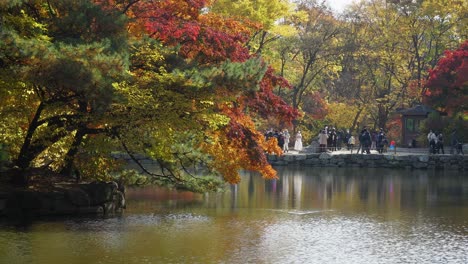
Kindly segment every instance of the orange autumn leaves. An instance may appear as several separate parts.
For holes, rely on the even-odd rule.
[[[276,179],[276,172],[268,162],[265,153],[281,154],[281,150],[274,140],[266,142],[263,135],[255,129],[253,118],[274,116],[289,124],[297,115],[297,112],[272,91],[276,86],[289,87],[287,81],[280,77],[274,75],[272,67],[268,69],[263,78],[256,83],[249,83],[240,94],[236,87],[219,87],[222,94],[214,93],[221,98],[230,98],[235,101],[215,100],[221,103],[217,106],[219,111],[230,118],[229,124],[220,130],[206,131],[211,141],[202,144],[202,149],[213,158],[210,165],[221,174],[228,183],[236,183],[240,181],[239,170],[244,169],[260,172],[265,179]],[[185,0],[173,1],[165,1],[147,2],[143,3],[134,11],[136,18],[144,24],[148,34],[170,46],[180,46],[179,54],[189,60],[200,65],[216,67],[221,63],[228,61],[235,62],[244,62],[257,56],[251,55],[246,45],[251,36],[260,26],[254,23],[225,18],[206,11],[209,1],[199,0]]]
[[[230,126],[225,127],[223,130],[214,132],[210,135],[211,141],[202,144],[202,149],[215,158],[212,162],[211,166],[223,175],[224,179],[231,184],[237,184],[240,180],[239,170],[244,169],[258,172],[266,179],[277,179],[277,173],[267,161],[265,153],[274,153],[278,155],[283,154],[275,139],[271,139],[267,142],[264,136],[254,128],[252,120],[247,116],[243,115],[238,112],[225,109],[228,115],[235,119],[235,122],[230,121]]]
[[[196,65],[199,69],[214,68],[221,69],[224,64],[243,64],[244,69],[236,68],[237,72],[233,72],[233,76],[239,76],[239,81],[233,80],[218,82],[210,79],[210,85],[214,87],[213,97],[209,100],[213,102],[213,111],[228,117],[230,121],[227,126],[216,129],[208,129],[204,132],[210,140],[201,144],[202,150],[212,157],[210,165],[223,176],[228,183],[236,183],[240,181],[239,170],[246,169],[260,172],[264,178],[271,179],[276,178],[276,171],[269,165],[265,153],[272,153],[281,154],[281,150],[274,141],[265,142],[264,136],[256,130],[253,120],[257,118],[269,118],[274,117],[288,124],[299,114],[280,97],[273,93],[273,89],[278,86],[289,88],[289,85],[285,79],[274,74],[274,70],[256,55],[251,53],[246,45],[254,33],[262,27],[258,24],[244,20],[240,21],[209,12],[210,0],[161,0],[159,1],[134,1],[132,5],[125,7],[126,12],[132,19],[130,26],[130,32],[136,36],[148,36],[159,41],[165,46],[177,48],[177,55],[187,61],[189,65]],[[253,69],[267,68],[266,73],[260,75]]]

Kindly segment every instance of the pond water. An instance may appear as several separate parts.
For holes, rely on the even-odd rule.
[[[273,181],[265,181],[255,174],[244,173],[241,184],[229,188],[225,193],[205,195],[170,191],[153,188],[131,189],[127,192],[128,207],[123,215],[110,218],[82,218],[42,219],[25,226],[17,226],[6,223],[0,224],[0,263],[281,263],[468,263],[468,175],[458,172],[444,172],[376,169],[310,168],[277,168],[281,179]]]

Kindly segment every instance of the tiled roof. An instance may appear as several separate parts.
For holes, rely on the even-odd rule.
[[[430,107],[423,105],[417,105],[411,108],[397,110],[397,112],[406,115],[426,115],[432,112],[433,112],[437,111],[435,110]]]

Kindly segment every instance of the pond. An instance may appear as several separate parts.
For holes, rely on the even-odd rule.
[[[225,193],[205,195],[148,188],[127,190],[127,209],[123,215],[109,218],[82,218],[42,219],[25,226],[17,226],[6,223],[0,224],[0,263],[281,263],[468,263],[468,176],[458,172],[372,169],[318,168],[301,168],[279,167],[280,180],[266,181],[252,173],[244,173],[240,184],[229,188]]]

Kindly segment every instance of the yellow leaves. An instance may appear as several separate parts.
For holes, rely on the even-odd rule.
[[[206,103],[206,105],[213,106],[214,104],[214,102],[213,101],[201,100],[200,103],[205,105]]]
[[[289,1],[283,0],[259,0],[255,1],[247,0],[234,1],[230,0],[218,0],[213,3],[212,10],[225,16],[234,17],[238,17],[242,19],[246,19],[261,24],[264,29],[269,30],[274,26],[275,21],[288,15],[292,7]]]
[[[296,29],[290,25],[285,25],[279,24],[281,25],[276,25],[273,29],[272,27],[271,33],[282,36],[283,37],[293,37],[297,35],[298,33]]]
[[[216,130],[222,127],[224,127],[228,124],[230,120],[229,117],[226,116],[221,114],[211,114],[209,115],[203,115],[202,118],[208,125],[211,129]]]
[[[341,127],[347,128],[351,128],[353,124],[354,119],[356,115],[359,111],[359,108],[355,105],[350,105],[343,103],[338,103],[332,102],[334,103],[329,103],[328,113],[326,117],[331,123],[335,125],[339,125]]]

